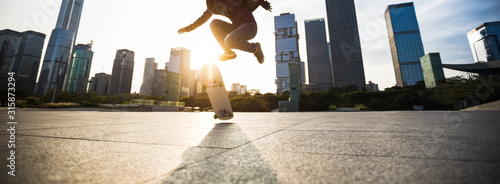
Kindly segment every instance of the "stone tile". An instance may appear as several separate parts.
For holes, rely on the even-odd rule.
[[[16,152],[17,163],[16,177],[9,177],[7,182],[0,183],[46,183],[55,184],[59,183],[63,184],[70,183],[135,183],[168,173],[179,167],[195,163],[223,152],[228,151],[223,149],[208,149],[204,148],[171,146],[97,141],[91,141],[75,139],[45,138],[26,136],[19,136]],[[1,167],[2,178],[6,179],[7,167]],[[2,165],[6,165],[3,160],[2,158]]]

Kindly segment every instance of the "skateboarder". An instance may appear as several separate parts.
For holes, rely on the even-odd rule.
[[[218,57],[220,61],[225,61],[233,59],[237,57],[236,53],[231,49],[236,49],[252,53],[253,53],[261,65],[264,61],[264,57],[260,43],[249,43],[248,40],[253,39],[257,33],[257,25],[254,17],[252,13],[253,9],[248,6],[248,1],[255,2],[257,6],[259,5],[268,11],[272,10],[270,3],[264,0],[207,0],[207,9],[200,18],[190,25],[178,30],[178,34],[182,34],[194,30],[209,20],[212,14],[222,15],[227,17],[231,20],[232,24],[218,19],[213,20],[210,26],[214,36],[224,51],[224,53]]]

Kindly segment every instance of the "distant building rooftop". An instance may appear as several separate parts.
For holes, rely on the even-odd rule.
[[[487,22],[482,24],[474,29],[468,33],[466,34],[469,36],[478,30],[486,26],[499,25],[500,25],[500,21],[495,21],[497,22]]]

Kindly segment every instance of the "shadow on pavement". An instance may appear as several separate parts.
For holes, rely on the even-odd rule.
[[[219,123],[210,131],[197,147],[193,147],[187,150],[183,154],[183,162],[171,173],[166,178],[162,180],[162,183],[278,183],[276,176],[266,163],[262,158],[258,150],[253,146],[243,130],[236,123]],[[214,155],[214,151],[220,151],[221,149],[226,151]],[[199,162],[200,158],[206,158]]]

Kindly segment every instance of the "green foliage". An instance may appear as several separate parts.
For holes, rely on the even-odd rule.
[[[457,110],[464,108],[463,103],[466,102],[474,104],[485,103],[493,101],[500,100],[500,78],[490,77],[468,79],[460,77],[453,77],[444,81],[440,81],[438,86],[427,90],[424,83],[420,82],[413,86],[403,87],[392,87],[380,92],[366,91],[359,91],[353,86],[349,86],[342,88],[333,88],[326,93],[312,93],[302,94],[300,106],[301,111],[327,111],[331,105],[340,106],[353,107],[357,104],[365,105],[369,109],[380,111],[391,110],[413,110],[414,105],[422,106],[427,110]]]
[[[44,103],[38,98],[33,97],[29,97],[24,100],[25,102],[26,107],[39,107],[44,105]]]
[[[80,107],[81,105],[77,103],[67,102],[61,102],[59,103],[48,103],[47,106],[51,108],[69,108]]]
[[[299,105],[300,111],[326,111],[336,109],[336,107],[360,107],[364,106],[368,109],[379,111],[392,110],[412,110],[414,105],[418,105],[423,106],[425,110],[458,110],[465,107],[464,104],[472,104],[487,103],[493,101],[500,100],[500,79],[497,77],[478,77],[470,79],[459,77],[452,77],[438,83],[438,86],[427,90],[422,82],[414,86],[403,87],[392,87],[380,92],[366,91],[361,91],[355,86],[349,86],[341,88],[333,88],[326,92],[310,92],[301,94],[301,100]],[[67,92],[54,93],[50,91],[40,98],[30,97],[19,97],[16,105],[20,107],[42,107],[46,106],[63,107],[74,106],[91,107],[95,107],[101,104],[126,104],[130,102],[130,99],[142,99],[163,100],[163,97],[151,96],[144,96],[137,94],[128,94],[99,96],[94,93],[80,93],[74,94]],[[234,111],[241,112],[269,112],[278,108],[278,101],[288,101],[290,96],[289,92],[285,92],[280,95],[271,93],[263,94],[257,93],[252,96],[249,94],[238,95],[229,91],[228,95]],[[211,109],[211,105],[207,94],[204,93],[196,97],[187,97],[180,100],[190,107],[199,107],[203,110]],[[49,104],[54,96],[54,104]]]
[[[180,100],[180,102],[184,102],[186,107],[200,107],[200,109],[205,110],[211,109],[211,104],[208,98],[208,94],[205,92],[196,97],[185,97]]]
[[[248,93],[240,95],[236,95],[238,94],[233,92],[228,92],[228,97],[229,95],[231,106],[232,104],[233,111],[238,112],[269,112],[273,110],[278,108],[278,102],[280,97],[276,96],[277,95],[271,93],[263,94],[258,93],[252,96]],[[180,100],[181,102],[185,102],[186,106],[193,107],[200,107],[200,109],[205,110],[211,109],[211,105],[207,95],[208,94],[204,93],[197,97],[187,97]]]

